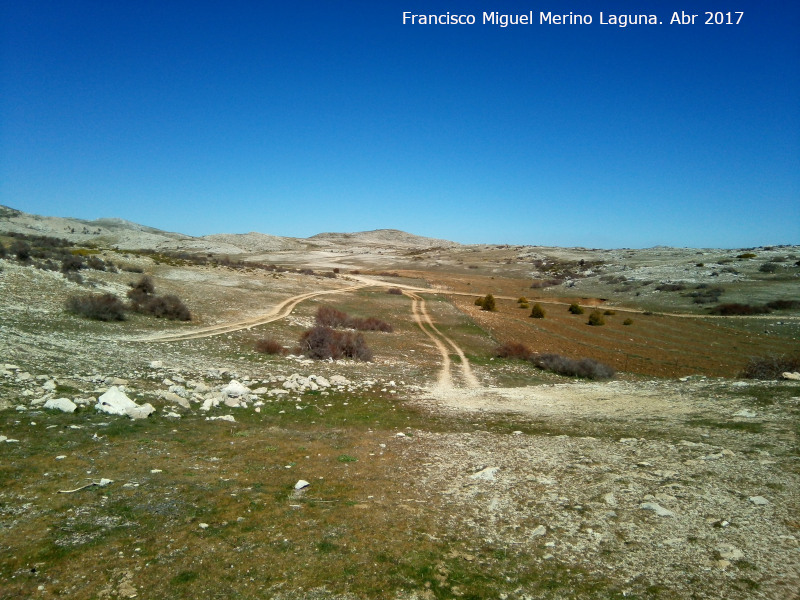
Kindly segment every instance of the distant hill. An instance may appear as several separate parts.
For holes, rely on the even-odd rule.
[[[349,244],[376,246],[383,246],[408,249],[415,248],[422,249],[436,247],[444,247],[448,248],[460,246],[460,244],[451,241],[420,236],[394,229],[379,229],[370,231],[347,233],[320,233],[307,239],[311,242],[321,242],[333,245]]]
[[[0,232],[10,232],[58,237],[81,243],[93,242],[123,249],[139,250],[146,249],[197,252],[233,255],[307,249],[311,247],[322,248],[355,247],[411,249],[415,248],[424,249],[434,247],[458,247],[455,242],[424,237],[392,229],[385,229],[353,233],[322,233],[306,239],[278,236],[255,232],[243,234],[215,234],[197,237],[166,231],[118,218],[104,218],[92,220],[34,215],[9,207],[0,205]]]

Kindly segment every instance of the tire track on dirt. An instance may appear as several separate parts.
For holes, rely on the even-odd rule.
[[[300,302],[311,298],[323,295],[346,293],[369,287],[368,283],[347,288],[310,292],[291,297],[281,302],[267,314],[255,318],[237,322],[221,324],[197,329],[187,332],[160,334],[153,336],[140,337],[127,340],[137,342],[159,342],[157,343],[191,340],[225,334],[262,325],[287,317]]]
[[[453,388],[452,367],[452,362],[448,344],[460,358],[461,377],[466,387],[471,388],[482,387],[471,368],[470,364],[463,351],[453,340],[441,332],[434,324],[427,310],[424,299],[416,293],[404,290],[404,294],[412,300],[412,314],[415,321],[423,332],[432,340],[442,357],[442,365],[437,382],[437,388]]]

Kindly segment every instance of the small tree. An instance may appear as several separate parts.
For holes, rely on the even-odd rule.
[[[536,318],[541,319],[545,318],[545,311],[539,303],[535,303],[533,307],[530,316],[532,318]]]
[[[489,311],[496,311],[496,302],[492,294],[487,294],[482,301],[482,310]]]
[[[569,307],[568,310],[571,314],[580,315],[580,314],[584,314],[584,309],[576,303],[572,303]]]

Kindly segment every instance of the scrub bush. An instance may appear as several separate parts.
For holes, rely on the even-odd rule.
[[[770,380],[781,379],[782,373],[800,371],[800,355],[792,357],[780,355],[770,355],[761,357],[754,357],[750,359],[740,375],[740,377],[749,379]]]
[[[67,299],[67,310],[74,314],[84,317],[102,321],[121,321],[125,320],[125,305],[121,300],[112,294],[108,293],[104,294],[92,294],[80,296],[72,296]]]
[[[323,360],[330,359],[351,358],[364,361],[371,361],[373,356],[364,339],[362,334],[349,331],[337,331],[328,327],[318,325],[313,328],[304,332],[300,339],[300,352],[310,358]]]
[[[546,313],[540,304],[536,303],[533,307],[530,316],[532,318],[538,318],[540,319],[545,318]]]

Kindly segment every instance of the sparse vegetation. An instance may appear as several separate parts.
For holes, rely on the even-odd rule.
[[[255,342],[255,351],[259,353],[273,355],[280,355],[285,354],[286,350],[278,341],[271,337],[269,338],[264,338]]]
[[[518,342],[507,342],[495,348],[494,356],[500,358],[524,360],[530,362],[541,369],[561,375],[572,377],[577,377],[595,380],[601,380],[613,378],[615,374],[614,368],[591,358],[573,359],[552,353],[540,354],[534,353],[526,344]]]
[[[627,318],[623,321],[623,325],[627,326],[632,325],[634,321],[631,318]]]
[[[585,358],[576,360],[556,354],[542,354],[534,356],[530,359],[536,366],[542,369],[556,373],[561,375],[584,378],[592,380],[602,380],[614,378],[615,372],[613,368],[596,360],[589,358]]]
[[[67,303],[67,310],[72,313],[80,316],[101,321],[121,321],[125,320],[125,306],[123,302],[112,293],[101,294],[75,295],[68,298]]]
[[[744,316],[751,315],[766,314],[770,312],[769,308],[762,306],[737,303],[725,303],[710,309],[710,314],[726,316]]]
[[[389,333],[393,331],[393,325],[375,317],[357,318],[351,316],[344,312],[329,306],[323,306],[318,309],[315,319],[317,324],[324,327],[353,329],[361,331],[377,331]]]
[[[571,314],[578,315],[584,314],[584,310],[581,306],[576,303],[573,303],[569,305],[568,310]]]
[[[605,320],[602,313],[598,310],[595,310],[590,313],[587,323],[591,326],[601,326],[605,324]]]
[[[501,358],[509,358],[527,360],[533,356],[533,351],[525,344],[517,342],[507,342],[494,349],[494,356]]]
[[[352,358],[363,361],[371,361],[373,356],[361,333],[350,331],[338,331],[326,326],[317,325],[313,328],[304,332],[300,339],[299,352],[310,358],[323,360],[330,359]]]
[[[485,311],[496,311],[496,301],[493,295],[489,292],[482,300],[481,309]]]
[[[755,357],[751,358],[739,376],[748,379],[771,380],[781,379],[782,372],[796,372],[800,371],[800,355],[795,356],[775,355],[767,355],[769,356]]]
[[[393,287],[387,290],[388,295],[389,294],[396,295],[402,295],[402,293],[403,293],[401,288]]]
[[[152,279],[146,275],[133,284],[127,295],[131,301],[131,309],[137,312],[171,320],[191,321],[191,313],[182,301],[175,295],[158,296],[154,294],[155,288]]]
[[[530,317],[533,318],[542,319],[546,317],[546,313],[542,306],[538,303],[535,303],[531,311]]]

